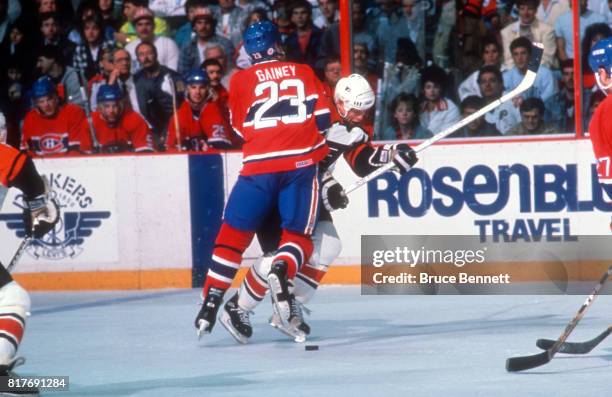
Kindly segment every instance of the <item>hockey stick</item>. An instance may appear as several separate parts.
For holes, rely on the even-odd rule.
[[[84,77],[80,69],[77,69],[77,75],[79,82],[79,87],[80,93],[84,101],[84,108],[89,129],[89,133],[93,148],[95,153],[100,153],[100,145],[96,135],[91,114],[91,111],[89,102],[89,98],[87,94],[84,81]]]
[[[490,103],[478,111],[466,117],[457,123],[442,131],[415,147],[414,151],[418,153],[459,129],[467,125],[506,102],[514,98],[531,87],[535,81],[543,52],[543,45],[540,43],[533,43],[525,77],[518,86],[498,99]],[[375,171],[357,181],[346,189],[344,193],[348,194],[395,167],[394,162],[389,162]]]
[[[6,270],[10,273],[17,263],[25,250],[31,239],[30,237],[25,237],[20,244],[17,250],[13,256],[13,257],[6,268]]]
[[[606,330],[594,338],[590,340],[582,342],[566,342],[562,344],[557,353],[574,354],[586,354],[591,351],[608,336],[612,333],[612,326],[609,326]],[[548,339],[537,339],[536,345],[540,348],[546,350],[550,348],[554,345],[555,341]]]
[[[525,370],[535,368],[550,362],[574,329],[594,300],[609,277],[612,273],[612,266],[610,266],[576,314],[573,319],[569,322],[561,336],[557,339],[549,349],[541,353],[533,355],[508,358],[506,362],[506,367],[507,371],[512,372]]]
[[[176,147],[179,152],[182,152],[182,147],[180,137],[180,126],[178,116],[177,107],[176,92],[176,88],[173,79],[167,75],[171,89],[172,93],[172,103],[174,112],[173,116],[175,131],[176,143]]]

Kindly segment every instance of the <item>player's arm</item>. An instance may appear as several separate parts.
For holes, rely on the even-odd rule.
[[[132,142],[134,147],[134,151],[138,153],[153,152],[153,140],[151,131],[149,127],[143,118],[137,113],[133,111],[131,119],[130,134],[130,138]]]
[[[59,209],[57,205],[49,196],[49,192],[48,187],[44,180],[39,174],[31,158],[24,153],[4,144],[0,144],[0,176],[2,179],[2,184],[8,187],[14,187],[22,191],[25,200],[24,213],[24,219],[28,235],[39,239],[52,229],[59,219]]]
[[[415,152],[410,146],[404,143],[387,144],[376,146],[368,144],[362,144],[345,154],[345,158],[353,171],[360,177],[364,177],[379,168],[391,162],[395,163],[395,170],[402,174],[408,172],[418,160]]]
[[[69,132],[69,151],[74,151],[88,154],[92,152],[92,147],[89,126],[85,112],[74,105],[73,109],[74,113],[70,116],[76,121]]]
[[[229,139],[230,125],[224,120],[220,107],[214,102],[210,102],[206,105],[205,112],[200,119],[200,123],[202,130],[205,134],[207,143],[210,147],[218,149],[229,149],[233,146],[230,137]]]

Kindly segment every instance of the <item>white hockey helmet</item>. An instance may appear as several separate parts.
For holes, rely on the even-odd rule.
[[[7,129],[6,120],[4,114],[0,112],[0,143],[6,143],[7,139]]]
[[[358,74],[352,74],[347,77],[342,78],[337,82],[334,93],[334,101],[343,103],[345,114],[340,116],[345,117],[349,110],[354,109],[361,111],[366,111],[374,105],[375,101],[375,95],[368,81],[362,76]]]

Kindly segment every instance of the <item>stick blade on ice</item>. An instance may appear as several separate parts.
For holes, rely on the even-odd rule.
[[[562,344],[558,351],[559,353],[570,354],[586,354],[593,350],[596,346],[612,333],[612,326],[594,338],[588,341],[582,342],[566,342]],[[555,341],[554,340],[546,339],[537,339],[536,345],[540,348],[546,350],[550,349],[554,345]]]
[[[506,370],[510,372],[514,372],[521,371],[538,367],[548,363],[551,359],[548,350],[543,352],[535,355],[516,357],[508,358],[506,362]]]

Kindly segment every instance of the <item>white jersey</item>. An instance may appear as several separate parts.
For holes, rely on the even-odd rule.
[[[490,112],[485,115],[485,120],[489,123],[495,125],[498,131],[502,134],[506,134],[510,129],[521,121],[520,112],[518,108],[513,105],[512,101],[507,101],[502,104]]]

